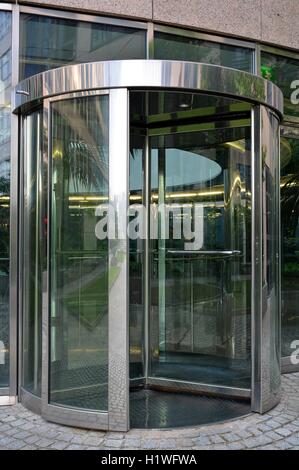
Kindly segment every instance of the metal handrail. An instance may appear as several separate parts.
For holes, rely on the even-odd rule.
[[[204,256],[214,255],[219,256],[231,256],[240,255],[242,251],[236,250],[167,250],[166,254],[179,255],[185,255],[189,256],[193,255]]]

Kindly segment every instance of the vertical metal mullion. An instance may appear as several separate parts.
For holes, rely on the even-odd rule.
[[[190,324],[191,322],[190,329],[190,336],[191,348],[191,352],[194,352],[194,286],[193,281],[194,271],[192,257],[190,260]]]
[[[277,198],[278,202],[277,206],[278,216],[277,232],[278,246],[278,257],[277,261],[278,277],[278,300],[280,320],[279,325],[280,350],[282,348],[281,343],[282,319],[282,242],[281,219],[281,190],[280,186],[281,174],[281,136],[280,129],[279,127],[278,138],[278,163],[277,180],[276,185],[277,183],[277,193],[278,191]]]
[[[254,51],[254,68],[253,73],[256,75],[260,76],[261,74],[261,48],[259,44],[256,44]]]
[[[41,236],[42,212],[42,200],[43,196],[42,187],[42,165],[40,148],[41,150],[41,115],[37,112],[37,123],[36,121],[37,129],[36,156],[36,183],[37,187],[36,194],[36,225],[35,229],[36,231],[35,238],[36,236],[35,257],[35,276],[34,287],[35,291],[34,322],[34,387],[36,392],[38,384],[39,350],[39,344],[41,340],[39,336],[38,318],[41,313],[40,296],[40,291],[39,287],[40,283],[41,267],[41,259],[40,254],[43,241]]]
[[[18,147],[18,116],[12,114],[11,117],[11,145],[11,170],[10,193],[10,286],[10,295],[9,299],[10,317],[10,377],[9,392],[10,396],[16,396],[18,383],[17,377],[18,365],[18,292],[18,232],[19,196],[19,170]],[[16,5],[12,5],[12,26],[11,30],[12,38],[12,50],[11,54],[12,60],[11,83],[12,88],[18,84],[19,64],[19,7]],[[14,103],[13,91],[11,97],[11,103]]]
[[[42,263],[42,382],[41,386],[42,390],[41,394],[42,400],[42,413],[46,413],[49,400],[49,368],[50,356],[49,352],[50,334],[50,297],[50,251],[51,205],[51,127],[50,104],[49,100],[45,100],[43,108],[42,131],[42,187],[47,189],[43,192],[41,204],[45,211],[42,223],[47,219],[47,232],[43,230],[42,249],[42,253],[47,259]]]
[[[150,360],[149,356],[151,348],[150,347],[150,305],[151,301],[150,299],[151,267],[150,253],[151,245],[150,228],[151,206],[151,163],[148,130],[145,140],[145,150],[144,173],[144,196],[143,201],[145,208],[146,217],[145,224],[145,235],[144,258],[144,281],[143,285],[144,291],[144,369],[145,381],[147,382],[149,376],[150,366]]]
[[[147,30],[146,49],[146,58],[149,59],[154,59],[154,23],[150,22],[148,24]]]
[[[20,134],[19,132],[20,148],[19,183],[19,187],[21,188],[19,196],[19,211],[18,224],[19,222],[18,235],[19,239],[18,244],[18,266],[24,266],[25,253],[24,250],[24,211],[25,199],[24,195],[25,189],[25,183],[27,171],[26,164],[27,156],[26,158],[27,136],[27,117],[22,117],[20,120]],[[19,333],[18,338],[18,355],[17,353],[18,361],[18,386],[17,388],[19,397],[23,381],[24,374],[23,367],[23,319],[24,297],[24,293],[23,284],[24,280],[23,275],[24,270],[19,268],[18,279],[19,288],[18,311],[18,329]]]
[[[253,171],[253,198],[252,251],[252,337],[252,410],[263,414],[279,402],[280,394],[280,384],[277,375],[280,368],[278,362],[275,370],[275,353],[273,353],[273,341],[275,349],[280,350],[280,344],[275,341],[279,334],[279,325],[274,322],[272,316],[274,307],[274,314],[279,315],[279,304],[273,305],[273,287],[268,269],[268,264],[271,260],[272,253],[268,251],[272,249],[270,243],[275,242],[268,238],[273,236],[268,221],[269,202],[267,192],[267,178],[271,178],[271,172],[275,171],[274,182],[279,185],[275,178],[279,173],[275,169],[279,162],[270,160],[273,156],[273,145],[278,145],[278,140],[273,139],[273,132],[274,128],[269,110],[263,106],[255,106],[253,113],[252,133],[253,137],[252,167]],[[279,270],[279,250],[275,250],[275,266],[270,265],[271,269]],[[270,195],[279,205],[277,187],[274,194]],[[279,275],[277,271],[274,279],[277,284],[275,288],[279,290]],[[279,212],[272,214],[274,218],[279,216]],[[278,223],[275,232],[280,229]],[[274,147],[275,155],[278,149]],[[280,242],[278,237],[276,243]]]
[[[108,343],[109,347],[108,360],[108,425],[110,430],[127,431],[129,427],[129,318],[128,314],[129,306],[129,264],[127,227],[129,196],[129,124],[128,89],[112,89],[109,95],[109,207],[115,210],[109,210],[108,219],[108,234],[112,225],[117,222],[116,239],[109,239],[109,274]],[[118,273],[114,278],[116,253],[118,256],[117,265]]]
[[[256,106],[252,108],[251,117],[251,138],[252,142],[251,147],[251,154],[252,178],[251,182],[252,188],[252,237],[251,241],[252,247],[252,274],[251,297],[251,313],[252,331],[251,335],[252,363],[252,382],[251,386],[252,390],[251,407],[253,411],[259,411],[261,400],[261,367],[262,327],[261,323],[262,301],[262,213],[262,167],[261,144],[261,113],[260,106]]]

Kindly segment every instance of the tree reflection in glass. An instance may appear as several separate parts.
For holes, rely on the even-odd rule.
[[[52,183],[51,237],[51,334],[50,401],[68,406],[98,410],[107,410],[108,386],[108,240],[99,240],[94,233],[97,221],[96,209],[99,204],[108,200],[108,95],[101,95],[58,101],[52,105]]]

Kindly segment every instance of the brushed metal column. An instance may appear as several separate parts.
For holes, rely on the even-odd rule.
[[[279,247],[280,243],[279,192],[279,149],[278,122],[275,117],[276,127],[270,120],[271,113],[264,106],[255,106],[252,113],[252,208],[253,212],[252,221],[252,405],[252,410],[261,413],[265,413],[278,403],[280,399],[280,294],[280,268]],[[268,211],[273,197],[276,211]],[[272,217],[277,230],[270,234],[270,227],[273,222]]]
[[[129,150],[128,133],[129,129],[128,106],[128,94],[127,89],[114,89],[110,91],[109,110],[109,204],[115,210],[109,211],[108,222],[109,227],[117,221],[116,230],[116,239],[109,239],[109,369],[108,414],[109,430],[127,431],[129,427],[129,332],[128,309],[129,302],[128,281],[129,277],[128,262],[127,214],[129,198]]]

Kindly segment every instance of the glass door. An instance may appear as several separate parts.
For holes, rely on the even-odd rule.
[[[168,386],[174,381],[179,381],[250,389],[251,366],[251,184],[250,119],[200,123],[195,122],[184,125],[149,130],[149,148],[151,164],[151,214],[150,287],[149,346],[150,355],[149,368],[149,379],[160,380]]]
[[[126,120],[127,89],[114,89],[55,96],[44,103],[44,135],[49,136],[48,149],[48,214],[46,218],[48,247],[47,271],[43,275],[43,354],[50,362],[43,361],[42,382],[42,415],[47,419],[76,426],[91,427],[98,429],[128,430],[127,344],[123,340],[127,326],[124,310],[127,300],[127,253],[126,220],[128,193],[128,179],[126,172],[127,148],[124,144],[128,127]],[[124,114],[118,111],[120,106]]]
[[[51,245],[51,300],[50,333],[50,380],[49,395],[50,403],[83,409],[106,411],[108,407],[108,241],[97,238],[96,225],[98,220],[97,213],[99,205],[108,202],[108,95],[103,94],[56,101],[52,105],[52,130]]]

